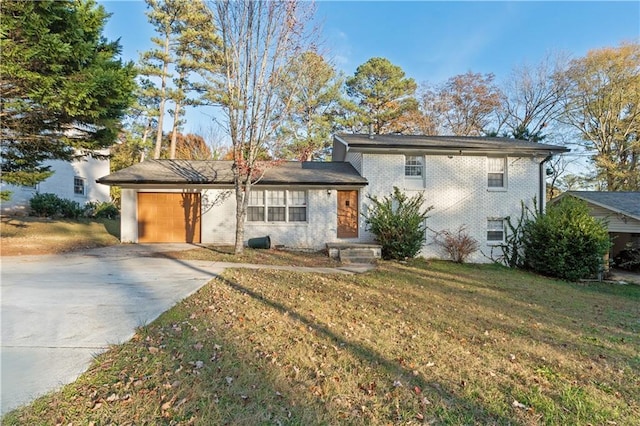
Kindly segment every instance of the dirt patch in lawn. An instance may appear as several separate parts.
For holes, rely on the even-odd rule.
[[[55,220],[43,218],[35,218],[29,217],[23,218],[3,217],[0,223],[0,256],[8,256],[54,254],[119,244],[119,220],[110,220],[106,219],[94,220],[85,219],[75,220]]]

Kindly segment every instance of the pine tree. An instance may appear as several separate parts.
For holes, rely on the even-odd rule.
[[[374,133],[379,134],[387,132],[389,127],[401,116],[408,111],[417,110],[418,104],[414,96],[417,86],[413,78],[406,78],[403,70],[385,58],[374,57],[358,67],[353,77],[349,78],[346,83],[347,94],[355,99],[358,105],[355,111],[355,119],[361,128],[372,125]]]

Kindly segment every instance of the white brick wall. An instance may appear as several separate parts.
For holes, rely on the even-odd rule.
[[[2,184],[2,190],[12,191],[12,197],[10,201],[2,203],[2,213],[7,213],[24,210],[28,207],[29,201],[36,192],[43,193],[53,193],[62,198],[76,201],[82,205],[89,201],[110,201],[109,187],[95,182],[99,178],[109,174],[109,160],[100,160],[92,158],[88,158],[83,160],[68,162],[58,160],[46,162],[45,165],[49,165],[54,172],[52,176],[39,184],[35,188]],[[85,195],[79,195],[74,193],[74,176],[85,178]]]
[[[334,188],[329,194],[326,188],[320,189],[307,189],[308,221],[303,223],[296,222],[282,223],[245,222],[244,244],[251,238],[270,236],[272,245],[284,245],[289,247],[308,248],[319,250],[325,248],[326,243],[337,241],[337,192]],[[235,215],[236,203],[234,190],[208,189],[202,189],[201,242],[205,244],[235,244]],[[137,192],[181,192],[179,188],[169,189],[137,189],[122,188],[122,204],[121,241],[126,242],[137,242]]]
[[[404,156],[397,154],[362,154],[349,156],[355,162],[370,185],[360,189],[360,212],[364,211],[370,203],[365,194],[371,194],[381,197],[391,194],[395,185],[410,195],[420,191],[424,192],[427,206],[433,205],[434,209],[429,213],[427,241],[421,254],[426,257],[440,257],[441,253],[432,242],[433,233],[445,229],[453,231],[465,224],[470,235],[478,241],[481,250],[468,260],[475,262],[488,262],[491,246],[486,242],[487,218],[519,217],[521,199],[530,205],[538,193],[539,177],[539,163],[531,158],[511,157],[507,159],[506,190],[491,190],[487,188],[487,159],[483,156],[457,156],[433,155],[425,156],[424,178],[421,189],[416,188],[415,181],[410,185],[404,180]],[[337,239],[337,190],[306,188],[308,197],[308,221],[304,223],[283,223],[245,222],[245,240],[269,235],[273,245],[283,245],[291,247],[322,249],[327,242],[349,241]],[[235,239],[235,195],[232,190],[208,189],[202,188],[201,242],[207,244],[233,244]],[[137,190],[124,188],[122,192],[122,204],[123,215],[121,235],[123,242],[137,242]],[[372,242],[375,236],[365,231],[364,217],[360,216],[359,237],[351,241]],[[180,192],[179,187],[159,191]],[[219,196],[224,192],[229,194],[222,202]],[[146,189],[155,192],[160,189]]]
[[[454,231],[461,225],[465,225],[470,235],[479,242],[480,251],[475,253],[468,261],[477,262],[486,262],[491,261],[482,254],[490,255],[491,247],[486,241],[487,219],[511,216],[515,219],[519,217],[521,209],[520,204],[522,199],[531,207],[533,198],[537,196],[539,181],[539,163],[531,158],[519,157],[508,157],[507,164],[506,190],[487,190],[487,159],[483,156],[454,156],[450,158],[444,155],[429,155],[425,157],[424,184],[425,205],[434,207],[427,220],[428,231],[426,244],[421,254],[426,257],[440,257],[441,253],[432,242],[433,231],[449,230]],[[395,185],[410,195],[418,191],[413,183],[405,185],[404,174],[404,155],[392,155],[365,154],[363,160],[364,177],[370,182],[365,192],[379,196],[390,195]],[[359,240],[368,241],[374,237],[364,232]],[[367,204],[366,198],[362,203],[365,209]]]

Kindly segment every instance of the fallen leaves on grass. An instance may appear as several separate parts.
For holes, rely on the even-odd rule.
[[[535,424],[541,422],[607,424],[607,420],[626,424],[638,416],[638,374],[635,365],[639,340],[633,320],[640,294],[600,292],[516,272],[436,262],[429,265],[409,262],[405,265],[382,263],[377,273],[354,276],[321,276],[283,271],[229,271],[146,327],[140,329],[132,341],[99,356],[89,372],[57,394],[48,397],[46,409],[36,405],[17,414],[23,425],[54,418],[76,423],[117,424],[328,424]],[[593,330],[583,306],[611,306],[611,310]],[[562,302],[552,307],[544,305],[551,295]],[[586,328],[598,341],[581,339]]]

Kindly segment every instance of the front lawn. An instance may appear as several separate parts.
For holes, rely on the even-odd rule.
[[[86,219],[70,220],[29,217],[18,218],[14,217],[3,217],[0,223],[0,235],[1,239],[0,252],[1,256],[54,254],[119,244],[120,226],[120,220],[102,219]]]
[[[73,384],[5,417],[2,424],[198,424],[202,425],[315,424],[554,424],[633,425],[640,417],[640,286],[601,284],[569,284],[495,266],[458,265],[446,262],[413,261],[407,264],[380,262],[377,271],[354,276],[305,274],[282,271],[230,270],[135,334],[134,339],[99,356],[89,371]]]

